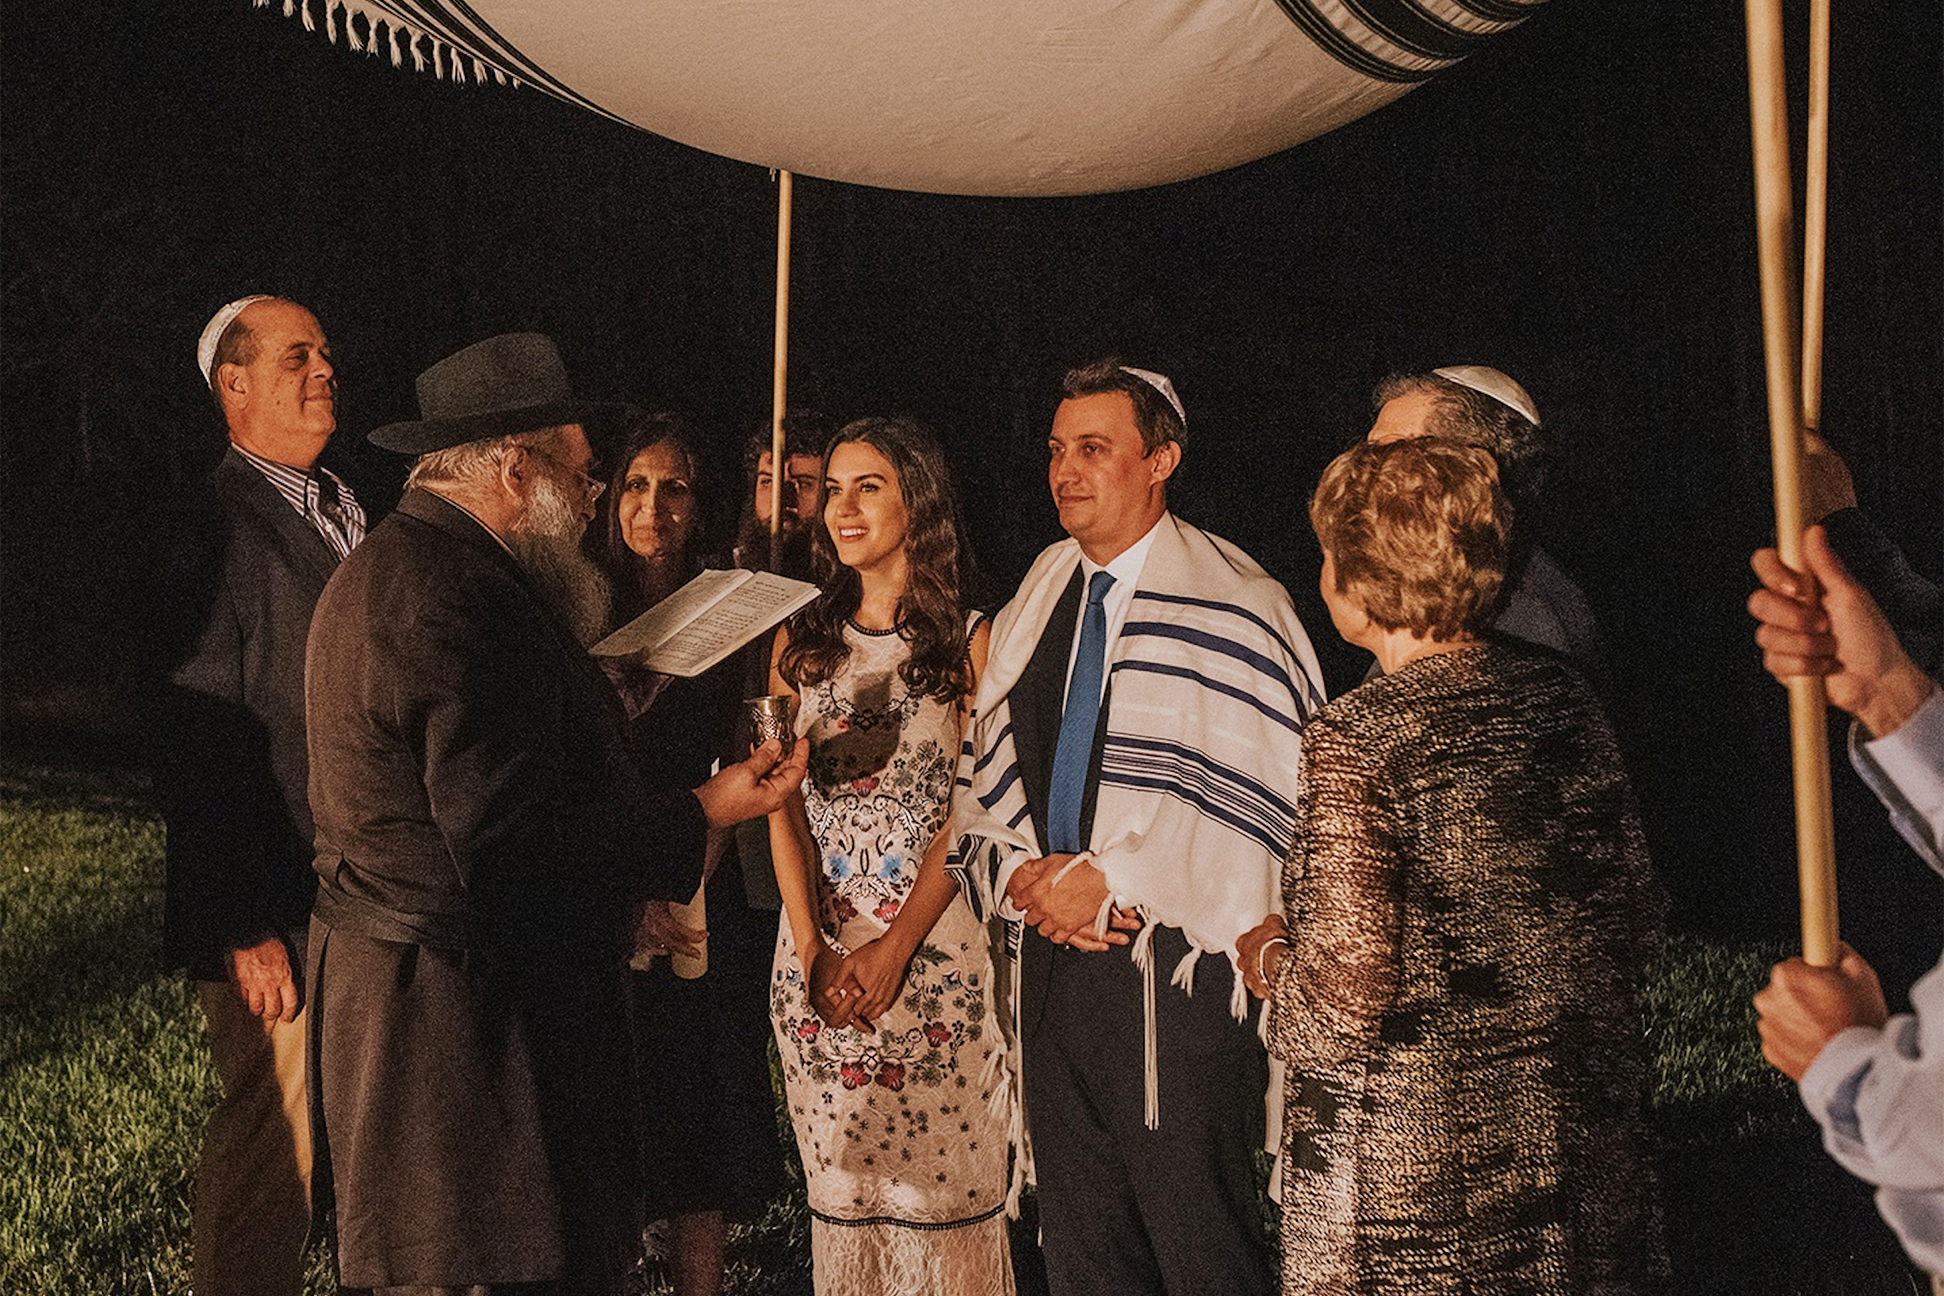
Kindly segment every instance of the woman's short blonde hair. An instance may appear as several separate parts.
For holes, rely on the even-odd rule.
[[[1311,501],[1310,519],[1323,550],[1333,558],[1337,589],[1361,605],[1375,625],[1445,642],[1483,632],[1493,621],[1506,565],[1512,512],[1489,453],[1427,436],[1383,444],[1360,443],[1329,464]]]

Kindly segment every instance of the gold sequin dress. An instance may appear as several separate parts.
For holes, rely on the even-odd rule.
[[[1643,969],[1657,942],[1662,910],[1624,771],[1601,709],[1580,677],[1548,660],[1481,644],[1416,660],[1333,701],[1306,727],[1295,840],[1283,877],[1292,944],[1273,991],[1270,1050],[1286,1061],[1282,1281],[1289,1296],[1370,1296],[1375,1293],[1611,1296],[1658,1291],[1667,1285],[1657,1184],[1644,1110],[1645,1051],[1636,1004]]]
[[[1012,1296],[1013,1286],[1005,1211],[1009,1146],[1002,1036],[993,1012],[992,971],[984,927],[956,895],[915,954],[898,1000],[871,1030],[829,1028],[811,1009],[787,917],[781,924],[772,972],[771,1009],[785,1073],[786,1095],[807,1179],[815,1285],[820,1296]],[[799,728],[812,742],[804,805],[823,862],[816,900],[825,937],[840,954],[882,935],[909,894],[927,846],[945,824],[960,740],[956,708],[933,697],[913,697],[897,673],[909,650],[895,633],[871,634],[847,627],[851,658],[832,679],[802,690]]]

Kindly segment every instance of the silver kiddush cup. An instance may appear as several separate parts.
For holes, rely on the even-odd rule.
[[[779,741],[787,754],[795,739],[793,724],[796,699],[790,695],[772,695],[747,699],[744,703],[751,726],[752,746],[758,746],[772,739]]]

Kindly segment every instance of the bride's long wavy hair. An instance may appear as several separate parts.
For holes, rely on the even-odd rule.
[[[852,441],[872,446],[892,465],[907,515],[907,583],[897,606],[897,631],[911,648],[899,675],[915,694],[956,702],[972,689],[965,596],[972,579],[970,556],[950,475],[936,439],[912,419],[871,417],[845,424],[823,450],[825,471],[836,448]],[[839,562],[827,526],[820,522],[812,531],[813,572],[824,593],[789,622],[789,644],[780,663],[781,674],[796,689],[831,678],[850,657],[842,631],[860,607],[862,591],[859,574]]]

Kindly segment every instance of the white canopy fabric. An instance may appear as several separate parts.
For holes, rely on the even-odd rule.
[[[866,185],[951,194],[1050,196],[1121,190],[1192,178],[1247,162],[1322,134],[1388,103],[1529,14],[1542,0],[657,0],[283,0],[283,10],[359,48],[459,79],[518,81],[691,146],[767,167]]]

